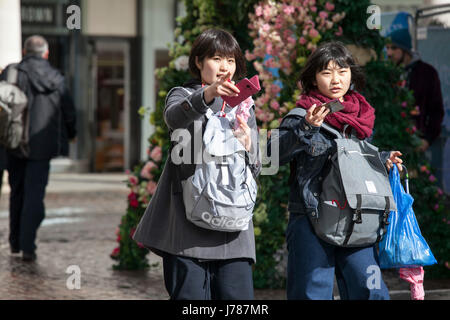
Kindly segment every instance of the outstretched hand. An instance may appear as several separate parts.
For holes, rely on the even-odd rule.
[[[234,84],[234,82],[229,81],[231,74],[229,71],[228,73],[220,77],[214,82],[212,84],[205,88],[204,93],[204,98],[206,103],[210,103],[215,97],[224,96],[230,96],[232,97],[237,96],[240,91]]]

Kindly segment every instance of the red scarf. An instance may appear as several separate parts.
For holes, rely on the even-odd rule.
[[[342,132],[343,129],[346,124],[355,129],[358,138],[363,139],[371,136],[373,129],[375,118],[375,110],[366,100],[362,95],[354,91],[350,90],[344,95],[344,101],[340,102],[345,106],[341,111],[329,114],[325,117],[324,121],[329,124],[338,129]],[[318,106],[332,100],[329,98],[316,91],[312,91],[307,95],[302,94],[296,103],[297,107],[301,107],[307,110],[314,104]]]

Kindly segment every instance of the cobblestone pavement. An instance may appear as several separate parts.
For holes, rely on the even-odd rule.
[[[67,300],[76,299],[123,300],[136,299],[168,299],[163,283],[161,258],[152,253],[148,254],[149,264],[154,266],[147,271],[118,271],[112,269],[114,261],[108,256],[116,246],[115,231],[126,208],[127,189],[124,183],[125,175],[89,175],[61,174],[51,174],[46,199],[46,217],[38,231],[37,244],[37,260],[32,263],[24,263],[19,255],[12,255],[9,250],[8,237],[8,187],[4,186],[0,203],[0,299],[45,299],[56,299]],[[384,278],[390,290],[392,299],[409,299],[409,285],[390,272],[384,272]],[[438,285],[425,281],[425,290],[428,282],[434,290],[427,291],[426,299],[450,299],[450,283]],[[80,289],[68,290],[67,282],[72,273],[66,269],[72,265],[79,266],[81,273]],[[255,298],[260,299],[285,299],[285,290],[255,290]]]

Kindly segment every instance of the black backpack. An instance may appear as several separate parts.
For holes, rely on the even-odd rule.
[[[24,156],[28,156],[28,119],[27,104],[28,100],[24,92],[16,85],[17,83],[18,75],[17,64],[8,66],[7,81],[0,81],[0,145],[4,146],[6,149],[19,151]]]

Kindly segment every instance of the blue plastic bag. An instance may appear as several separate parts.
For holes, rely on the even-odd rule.
[[[424,238],[421,234],[412,206],[414,200],[412,196],[405,191],[401,183],[399,173],[395,164],[390,171],[389,178],[393,195],[397,208],[397,212],[391,210],[388,220],[387,232],[384,238],[379,244],[379,255],[380,267],[384,269],[391,268],[395,268],[414,267],[431,265],[437,262]]]

